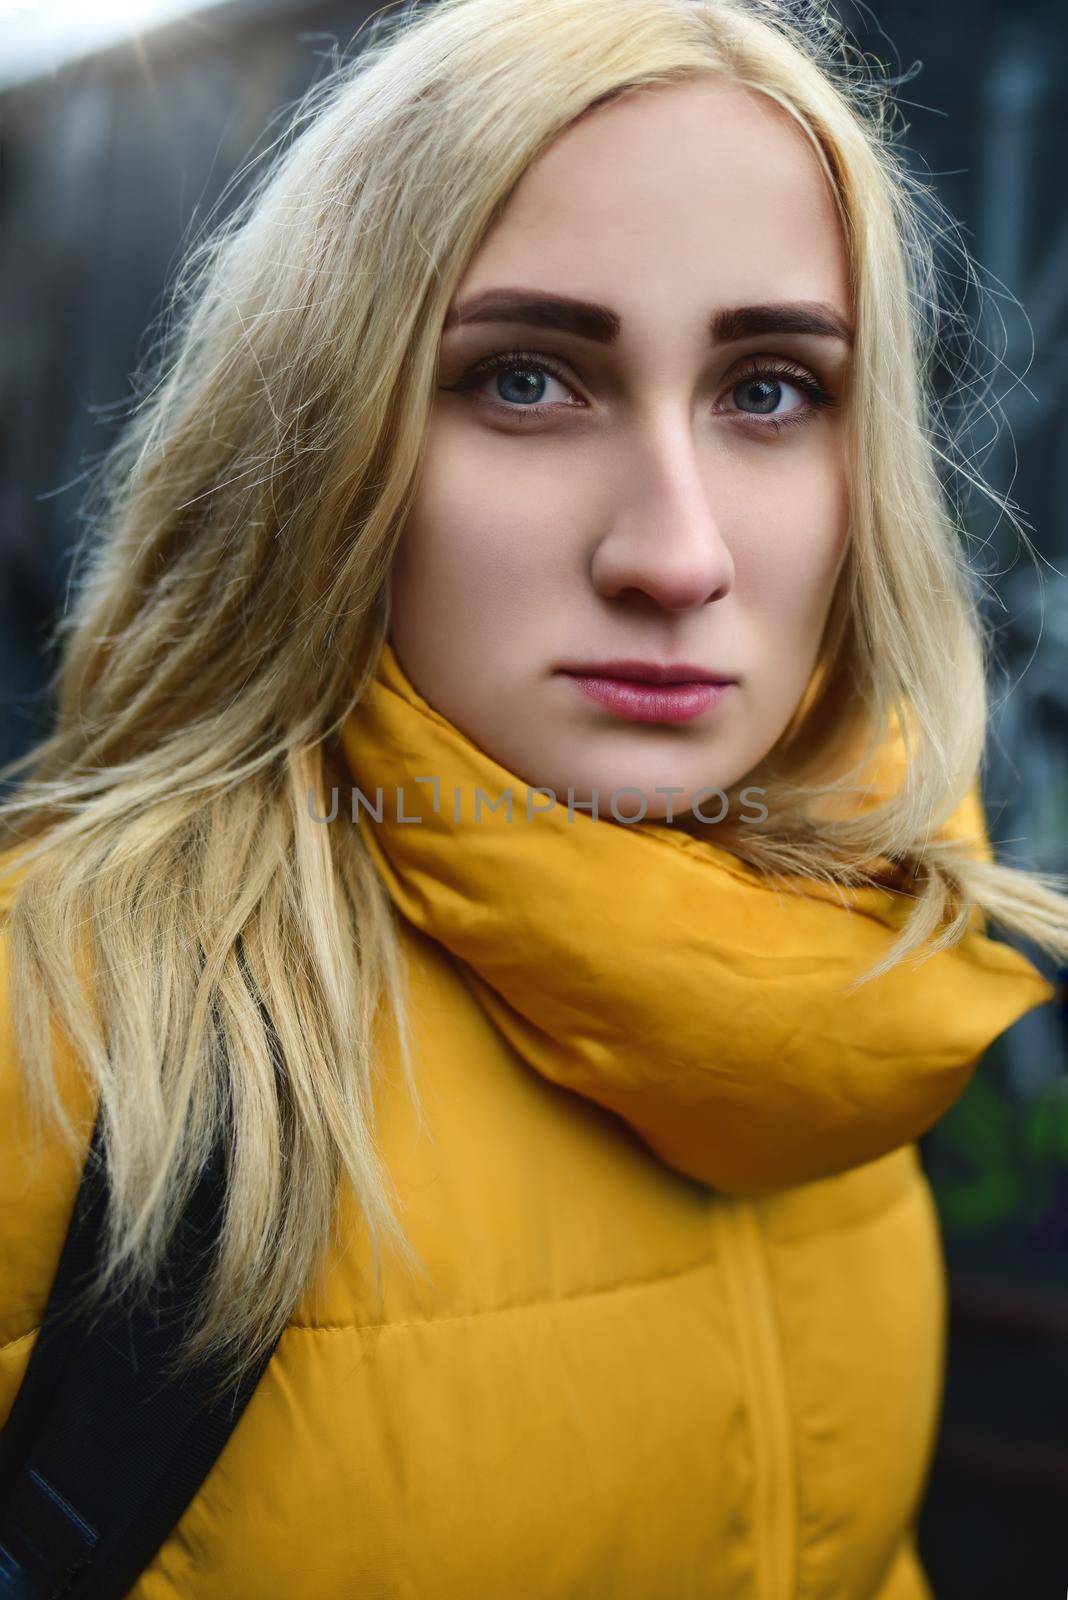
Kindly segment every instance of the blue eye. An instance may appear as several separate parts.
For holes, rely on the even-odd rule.
[[[736,376],[729,391],[732,397],[738,392],[760,389],[773,391],[771,395],[757,396],[755,402],[758,406],[776,402],[775,390],[781,392],[784,385],[795,388],[805,396],[804,404],[783,416],[771,416],[769,412],[757,411],[736,413],[758,420],[758,427],[771,427],[777,431],[809,421],[819,409],[836,406],[838,402],[823,387],[811,373],[791,365],[768,365],[757,362],[749,371]]]
[[[546,379],[554,379],[566,388],[571,389],[561,371],[542,356],[521,351],[508,351],[498,353],[474,364],[449,389],[460,392],[475,393],[487,377],[498,374],[497,394],[493,397],[486,397],[485,403],[508,412],[539,411],[547,404],[559,404],[543,400]],[[504,393],[505,386],[513,392]]]
[[[447,390],[466,394],[497,413],[522,422],[549,412],[585,408],[582,400],[544,401],[546,380],[555,380],[574,396],[574,391],[560,367],[540,353],[520,350],[500,351],[473,364]],[[838,406],[838,402],[807,369],[791,364],[753,358],[747,370],[735,374],[728,392],[732,397],[737,393],[762,388],[773,393],[756,396],[756,406],[776,403],[775,391],[786,385],[797,389],[805,396],[805,403],[782,416],[772,416],[768,412],[739,410],[724,413],[746,419],[751,432],[780,431],[809,422],[820,409]],[[482,383],[493,374],[498,374],[495,396],[479,394]]]
[[[543,398],[547,375],[543,370],[532,366],[525,369],[518,366],[509,366],[497,370],[497,392],[506,402],[524,404],[533,401],[537,402]],[[510,388],[518,392],[508,393],[504,391]]]

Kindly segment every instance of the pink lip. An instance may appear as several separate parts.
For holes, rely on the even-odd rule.
[[[708,683],[727,684],[735,681],[729,674],[713,672],[689,663],[666,665],[634,659],[614,659],[602,661],[563,663],[558,670],[574,676],[635,680],[654,684],[673,683]]]
[[[690,680],[663,682],[650,682],[629,678],[568,672],[567,674],[583,693],[600,702],[614,715],[633,721],[679,723],[691,720],[724,699],[734,684],[730,681],[712,681]]]

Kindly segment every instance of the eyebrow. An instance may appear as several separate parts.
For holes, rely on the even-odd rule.
[[[530,289],[487,289],[449,308],[442,331],[449,331],[463,325],[493,322],[520,323],[531,327],[557,329],[607,346],[617,340],[622,328],[622,317],[605,305]],[[709,334],[712,344],[726,344],[765,334],[786,333],[813,335],[842,341],[852,348],[854,341],[854,328],[831,306],[818,300],[747,305],[719,309],[710,319]]]

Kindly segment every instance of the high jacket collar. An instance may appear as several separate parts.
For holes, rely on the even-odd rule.
[[[987,1046],[1021,1015],[1055,996],[1055,990],[1024,956],[974,926],[960,943],[913,966],[912,957],[847,996],[846,989],[888,951],[908,910],[908,897],[889,888],[841,889],[798,880],[798,894],[775,887],[724,849],[659,824],[623,825],[554,806],[484,752],[417,693],[387,641],[368,692],[343,725],[341,742],[354,784],[335,825],[350,826],[354,796],[360,833],[399,912],[449,951],[495,1025],[532,1070],[621,1114],[663,1161],[696,1180],[733,1193],[756,1194],[824,1177],[876,1158],[919,1136],[949,1107]],[[492,807],[509,790],[513,815]]]

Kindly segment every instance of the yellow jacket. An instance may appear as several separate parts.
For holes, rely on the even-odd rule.
[[[929,1595],[912,1534],[935,1436],[943,1378],[945,1303],[939,1224],[913,1141],[954,1101],[990,1040],[1055,991],[1022,956],[975,928],[960,946],[843,995],[891,943],[905,906],[890,890],[803,892],[773,890],[723,850],[656,824],[622,825],[546,804],[425,703],[386,646],[371,696],[343,729],[360,827],[393,896],[408,970],[423,1127],[417,1127],[384,1031],[378,1134],[405,1227],[428,1275],[388,1270],[381,1301],[368,1302],[362,1230],[347,1193],[341,1197],[342,1252],[323,1289],[302,1299],[244,1416],[188,1510],[131,1592],[136,1600],[831,1600],[918,1600]],[[32,1160],[6,1015],[0,1037],[0,1422],[24,1373],[69,1219],[79,1173],[52,1150]],[[975,794],[952,822],[988,850]],[[512,818],[486,804],[473,821],[476,787],[495,802],[512,789]],[[351,826],[351,791],[341,790],[335,827]]]

